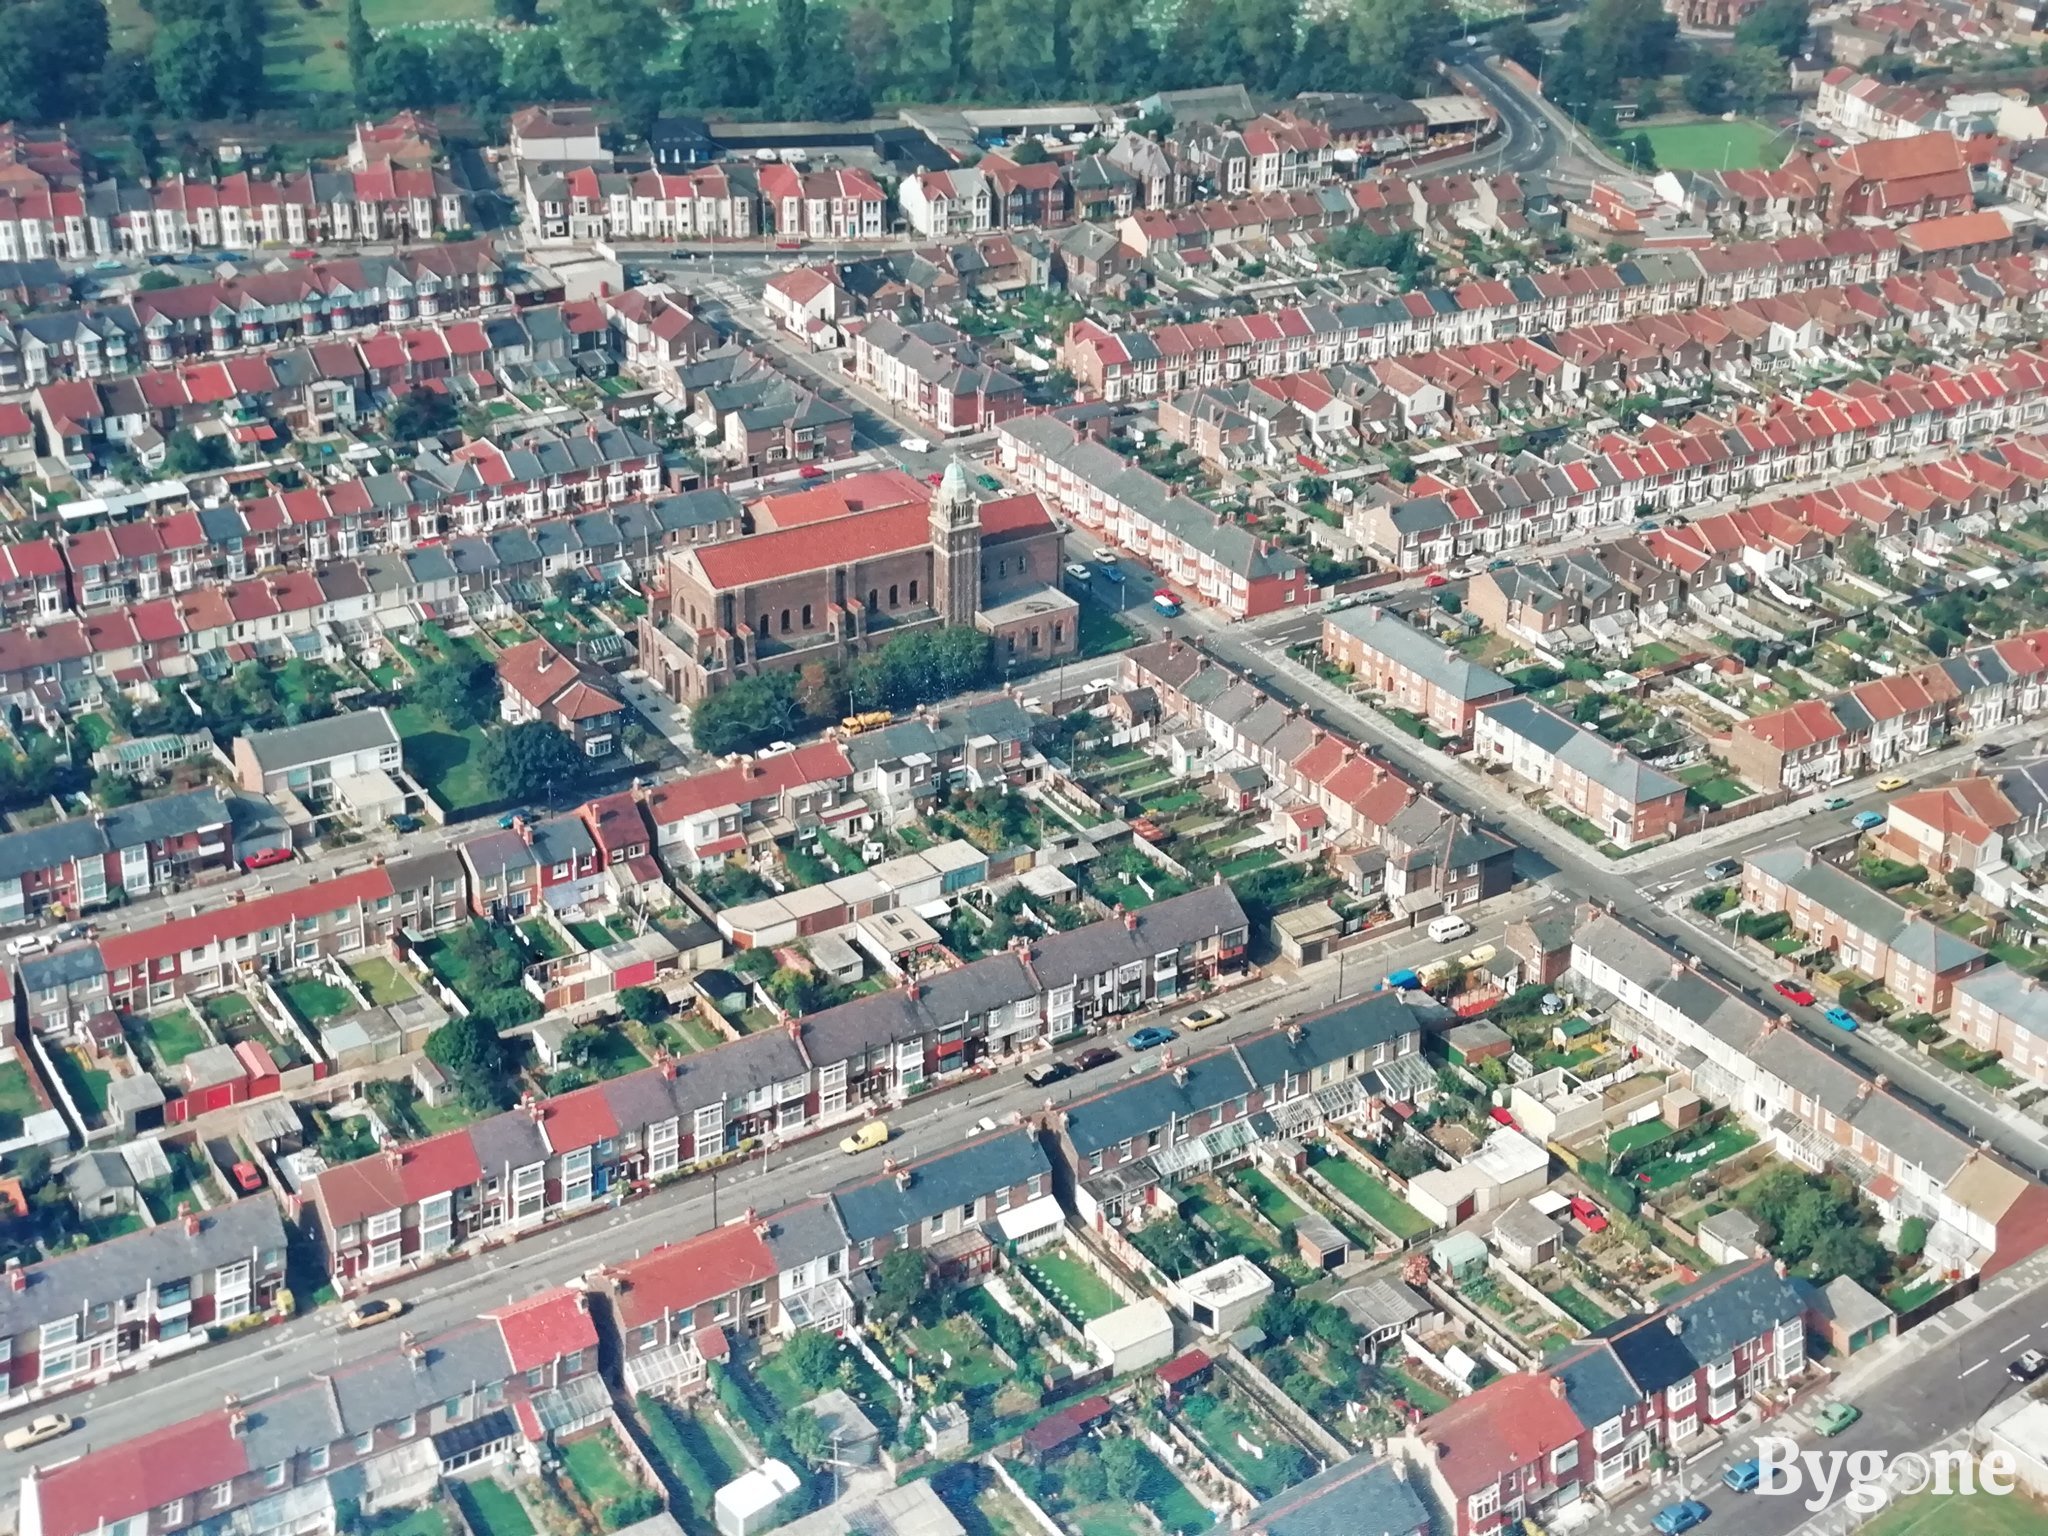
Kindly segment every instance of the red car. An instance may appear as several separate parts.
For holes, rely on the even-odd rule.
[[[317,260],[318,255],[316,250],[309,248],[302,248],[289,251],[291,259],[303,261]]]
[[[806,480],[814,480],[824,478],[826,471],[820,466],[813,464],[806,464],[799,469],[799,477]]]
[[[1439,588],[1448,584],[1448,578],[1440,573],[1433,572],[1425,578],[1424,586],[1428,588]]]
[[[262,1175],[255,1165],[245,1160],[234,1164],[231,1171],[235,1184],[243,1191],[249,1193],[260,1191],[263,1187]]]
[[[1815,1001],[1815,995],[1807,988],[1792,980],[1779,980],[1774,985],[1774,990],[1782,997],[1796,1004],[1810,1007]]]
[[[279,847],[259,850],[243,859],[243,868],[250,871],[270,867],[290,861],[293,857],[293,851],[288,848]]]

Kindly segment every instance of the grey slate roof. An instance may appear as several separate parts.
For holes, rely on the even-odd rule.
[[[1920,919],[1826,860],[1815,858],[1809,864],[1806,850],[1793,843],[1749,854],[1747,862],[1896,951],[1939,974],[1985,958],[1986,952],[1961,937]]]
[[[511,1358],[497,1322],[482,1320],[422,1339],[418,1359],[384,1353],[334,1371],[330,1380],[345,1433],[361,1433],[463,1396],[480,1384],[503,1381],[513,1374]]]
[[[1237,1041],[1235,1049],[1256,1084],[1267,1087],[1283,1083],[1290,1073],[1304,1078],[1318,1068],[1364,1052],[1452,1017],[1451,1011],[1419,994],[1392,989],[1365,995],[1295,1021],[1291,1027]]]
[[[26,1286],[19,1290],[0,1285],[0,1338],[15,1338],[43,1324],[95,1305],[137,1295],[152,1285],[195,1276],[258,1251],[284,1252],[285,1231],[277,1203],[268,1196],[239,1200],[201,1214],[198,1235],[188,1235],[184,1223],[172,1221],[25,1267]]]
[[[1431,1514],[1409,1480],[1392,1462],[1364,1454],[1336,1464],[1249,1511],[1243,1518],[1243,1528],[1270,1536],[1410,1536],[1430,1530]],[[1222,1536],[1237,1528],[1234,1522],[1216,1526],[1210,1536]]]
[[[1047,937],[1032,948],[1032,967],[1047,989],[1069,985],[1081,977],[1093,977],[1124,964],[1150,960],[1155,955],[1225,934],[1247,930],[1248,920],[1232,889],[1217,883],[1154,904],[1122,919],[1114,918]]]
[[[1050,1162],[1035,1136],[1025,1130],[1007,1130],[991,1134],[911,1164],[896,1174],[887,1173],[834,1190],[831,1197],[847,1236],[855,1242],[887,1236],[945,1210],[956,1210],[977,1198],[1050,1173]],[[908,1172],[908,1188],[902,1187],[901,1174]]]
[[[1235,1049],[1229,1048],[1174,1063],[1172,1070],[1161,1068],[1067,1105],[1065,1134],[1077,1152],[1084,1156],[1169,1127],[1176,1119],[1209,1110],[1249,1093],[1255,1084]]]
[[[818,1197],[777,1211],[767,1218],[765,1242],[779,1269],[787,1271],[818,1258],[846,1250],[848,1237],[831,1198]]]
[[[1018,955],[1004,953],[927,977],[912,987],[900,987],[831,1008],[805,1018],[801,1026],[805,1048],[812,1061],[823,1065],[848,1060],[879,1047],[926,1037],[943,1028],[1037,996],[1041,989]]]
[[[1495,723],[1532,742],[1553,757],[1636,806],[1682,791],[1684,786],[1625,751],[1529,699],[1521,698],[1483,707],[1481,712]]]
[[[2038,1039],[2048,1039],[2048,992],[2035,979],[2000,963],[1960,979],[1954,986],[1955,993],[1970,998]]]
[[[1429,682],[1433,686],[1459,700],[1467,701],[1513,695],[1516,687],[1504,677],[1445,648],[1376,605],[1366,605],[1327,616],[1324,621]]]
[[[265,772],[279,772],[351,753],[400,744],[400,737],[386,710],[380,708],[334,716],[297,725],[250,733],[245,738]]]

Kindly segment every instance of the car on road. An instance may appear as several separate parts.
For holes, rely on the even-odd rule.
[[[1097,562],[1108,565],[1113,565],[1117,563],[1118,555],[1115,549],[1105,546],[1093,549],[1093,557]]]
[[[827,472],[822,466],[815,464],[804,464],[798,471],[800,478],[807,481],[823,479]]]
[[[934,451],[932,441],[921,436],[905,436],[899,440],[898,446],[904,451],[921,454],[928,454]]]
[[[1656,1513],[1651,1522],[1656,1531],[1665,1536],[1679,1536],[1705,1522],[1709,1515],[1708,1508],[1698,1500],[1687,1499],[1667,1506]]]
[[[2007,1374],[2015,1382],[2030,1383],[2048,1372],[2048,1356],[2037,1350],[2028,1350],[2008,1363]]]
[[[243,860],[243,869],[251,871],[283,864],[291,861],[294,856],[291,848],[275,847],[257,850]]]
[[[1708,865],[1704,872],[1709,880],[1724,880],[1731,879],[1740,872],[1740,863],[1733,859],[1719,859]]]
[[[1223,1021],[1227,1016],[1223,1010],[1209,1005],[1202,1005],[1182,1016],[1177,1022],[1183,1028],[1191,1030],[1199,1030]]]
[[[261,1172],[254,1164],[246,1161],[239,1161],[232,1166],[231,1175],[237,1187],[246,1193],[257,1193],[264,1187]]]
[[[1890,793],[1904,788],[1909,782],[1906,777],[1899,775],[1887,775],[1877,780],[1876,787],[1879,791]]]
[[[1859,1027],[1859,1022],[1855,1016],[1838,1005],[1830,1005],[1823,1010],[1823,1017],[1832,1025],[1846,1032],[1856,1032]]]
[[[351,1330],[358,1330],[393,1320],[405,1311],[405,1303],[398,1299],[371,1298],[358,1302],[344,1313],[344,1325]]]
[[[1449,579],[1439,572],[1432,572],[1424,579],[1424,587],[1434,589],[1448,585]]]
[[[530,809],[512,809],[501,814],[498,824],[500,828],[509,830],[520,820],[534,821],[539,818],[539,813]]]
[[[1024,1073],[1025,1081],[1033,1087],[1046,1087],[1075,1075],[1076,1069],[1072,1064],[1062,1061],[1050,1061],[1033,1066]]]
[[[1723,1471],[1722,1480],[1727,1487],[1736,1492],[1747,1492],[1755,1490],[1761,1483],[1761,1464],[1757,1458],[1752,1459],[1732,1465]]]
[[[7,951],[9,955],[17,957],[43,953],[52,947],[53,941],[49,932],[39,932],[19,934],[8,942]]]
[[[1097,1046],[1084,1051],[1074,1058],[1074,1064],[1077,1070],[1086,1072],[1101,1067],[1120,1059],[1120,1053],[1110,1046]]]
[[[1802,1006],[1811,1006],[1815,1000],[1815,995],[1810,989],[1793,979],[1783,979],[1774,983],[1774,991],[1781,997]]]
[[[56,1439],[70,1432],[76,1426],[76,1420],[68,1414],[48,1414],[38,1416],[26,1424],[10,1430],[0,1440],[0,1446],[11,1452],[29,1449]]]
[[[1823,1437],[1832,1437],[1840,1434],[1859,1420],[1861,1416],[1861,1410],[1848,1402],[1833,1402],[1823,1407],[1816,1418],[1816,1428]]]
[[[1848,797],[1838,795],[1829,797],[1823,801],[1823,809],[1829,811],[1836,811],[1847,809],[1852,802]]]
[[[843,1154],[854,1155],[877,1148],[888,1141],[891,1130],[885,1121],[875,1120],[866,1123],[840,1141],[839,1148]]]
[[[1125,573],[1119,565],[1108,565],[1102,568],[1102,574],[1105,580],[1118,585],[1124,584],[1127,578]]]
[[[1085,582],[1092,579],[1092,571],[1087,565],[1076,562],[1069,562],[1064,567],[1065,574],[1075,580]]]
[[[1975,750],[1975,756],[1980,759],[1989,759],[2002,756],[2005,750],[2003,746],[1994,742],[1987,742],[1978,746]]]
[[[1135,1051],[1147,1051],[1169,1043],[1177,1037],[1175,1031],[1168,1027],[1155,1025],[1142,1028],[1132,1033],[1127,1039],[1127,1044]]]
[[[1873,830],[1884,825],[1886,820],[1885,813],[1873,810],[1858,812],[1851,820],[1851,824],[1856,830],[1863,831]]]

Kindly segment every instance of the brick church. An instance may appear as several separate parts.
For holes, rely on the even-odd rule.
[[[855,654],[907,632],[937,624],[971,624],[994,636],[998,664],[1048,660],[1077,651],[1078,604],[1060,588],[1061,535],[1037,497],[1024,495],[979,502],[960,463],[953,463],[935,490],[900,470],[875,471],[750,503],[753,534],[729,542],[677,550],[667,557],[665,592],[657,593],[639,627],[640,662],[647,675],[676,703],[695,702],[742,676]]]

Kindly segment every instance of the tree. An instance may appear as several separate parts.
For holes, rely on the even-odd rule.
[[[494,793],[510,801],[553,800],[557,794],[575,788],[585,777],[588,761],[567,735],[547,721],[534,720],[494,730],[487,736],[478,762]]]
[[[1724,110],[1727,97],[1727,73],[1725,59],[1699,49],[1692,67],[1685,76],[1682,85],[1682,94],[1688,106],[1697,113],[1716,114]]]
[[[1071,69],[1077,82],[1095,97],[1123,97],[1139,87],[1154,71],[1154,49],[1150,34],[1145,31],[1136,8],[1120,0],[1071,0],[1068,18],[1068,41]]]
[[[1298,0],[1235,0],[1231,8],[1239,47],[1246,61],[1248,82],[1255,91],[1277,91],[1292,72],[1299,40],[1301,16]]]
[[[796,681],[792,674],[778,671],[742,678],[697,704],[691,714],[692,735],[699,749],[717,755],[750,750],[799,733],[807,719],[796,703]]]
[[[485,994],[476,1004],[470,1016],[482,1026],[496,1032],[519,1027],[540,1017],[542,1009],[538,1000],[524,988],[513,986]]]
[[[433,57],[423,43],[409,33],[396,32],[379,39],[355,75],[357,98],[363,106],[375,110],[430,107],[438,99],[439,87]]]
[[[525,25],[535,25],[539,19],[538,0],[492,0],[493,14],[503,20]]]
[[[1946,875],[1946,882],[1951,892],[1959,898],[1967,898],[1974,890],[1975,877],[1974,871],[1968,868],[1954,868]]]
[[[1917,1259],[1924,1252],[1930,1225],[1925,1217],[1914,1216],[1905,1219],[1900,1225],[1896,1246],[1899,1256],[1904,1259]]]
[[[572,76],[596,94],[636,105],[644,102],[648,65],[662,54],[668,41],[668,27],[653,0],[577,0],[576,4],[562,8],[552,29],[559,37],[562,59]]]
[[[1356,88],[1382,90],[1405,94],[1427,84],[1433,50],[1455,31],[1455,20],[1442,0],[1357,0],[1352,9],[1349,57],[1358,77]]]
[[[1875,1288],[1881,1281],[1886,1265],[1886,1256],[1881,1246],[1870,1233],[1859,1227],[1833,1229],[1821,1235],[1809,1256],[1813,1280],[1822,1284],[1838,1276],[1845,1276],[1867,1289]]]
[[[668,999],[659,989],[645,986],[631,986],[617,994],[621,1012],[629,1020],[650,1027],[665,1020],[674,1009]]]
[[[1544,63],[1544,52],[1541,40],[1525,20],[1515,17],[1492,30],[1491,41],[1502,57],[1518,64],[1535,74]]]
[[[459,407],[451,394],[416,385],[387,412],[387,432],[397,442],[410,442],[447,431],[456,426],[459,416]],[[383,85],[382,65],[376,64],[373,54],[372,68],[365,73],[372,84]],[[394,71],[409,67],[402,58],[393,64]]]
[[[824,1391],[836,1381],[840,1364],[840,1345],[830,1336],[812,1327],[796,1331],[783,1346],[782,1361],[800,1385],[813,1395]]]
[[[152,77],[159,103],[166,112],[179,117],[198,118],[217,114],[224,94],[228,91],[233,65],[219,27],[203,20],[182,20],[161,27],[151,44],[150,58]]]
[[[925,1258],[919,1250],[898,1249],[885,1256],[878,1268],[873,1306],[884,1320],[897,1320],[906,1317],[924,1293],[927,1275]]]
[[[1120,1437],[1110,1441],[1102,1447],[1099,1458],[1108,1495],[1112,1499],[1124,1503],[1134,1502],[1143,1488],[1148,1469],[1136,1443],[1128,1437]]]
[[[496,668],[484,659],[463,652],[456,659],[432,661],[422,668],[404,688],[405,697],[454,730],[462,731],[496,718],[502,686]]]
[[[1060,1476],[1068,1498],[1073,1504],[1089,1504],[1101,1502],[1109,1493],[1108,1479],[1100,1456],[1084,1449],[1070,1453],[1062,1464]]]
[[[435,49],[432,60],[440,99],[462,105],[479,119],[496,116],[502,102],[504,56],[498,45],[487,33],[459,28]]]
[[[1754,112],[1772,96],[1787,88],[1785,61],[1772,49],[1739,45],[1730,50],[1726,63],[1726,94],[1730,105],[1744,112]]]
[[[807,1407],[798,1407],[783,1414],[779,1421],[779,1427],[791,1451],[806,1463],[816,1464],[825,1460],[832,1454],[831,1438],[818,1414]]]
[[[521,967],[520,958],[501,930],[481,920],[474,920],[450,936],[448,943],[451,954],[469,980],[479,989],[509,988],[517,982]]]
[[[1042,94],[1051,70],[1052,15],[1046,0],[976,0],[966,55],[974,78],[989,89],[1030,96]]]
[[[427,1039],[425,1053],[456,1085],[467,1102],[480,1107],[493,1105],[501,1098],[505,1064],[503,1046],[494,1027],[477,1011],[439,1026]]]
[[[1658,168],[1654,144],[1646,133],[1638,131],[1626,141],[1627,159],[1632,169],[1640,173],[1654,173]]]
[[[1736,27],[1735,40],[1738,44],[1768,49],[1786,60],[1796,57],[1804,44],[1809,22],[1808,0],[1765,0]]]
[[[555,100],[572,94],[574,88],[567,72],[560,45],[551,29],[527,33],[507,52],[504,69],[504,94],[507,100],[542,102]]]
[[[50,122],[86,114],[93,108],[96,81],[109,55],[110,35],[107,7],[98,0],[28,0],[0,8],[0,111],[9,117]]]
[[[133,778],[110,769],[104,769],[95,774],[91,786],[91,795],[96,804],[103,809],[110,809],[135,803],[141,796]]]
[[[367,22],[361,0],[348,0],[345,17],[345,41],[353,77],[360,91],[363,70],[374,50],[376,39]]]
[[[179,477],[200,475],[220,470],[232,462],[226,438],[217,432],[201,438],[191,430],[182,428],[173,434],[167,447],[163,467],[166,474]]]

